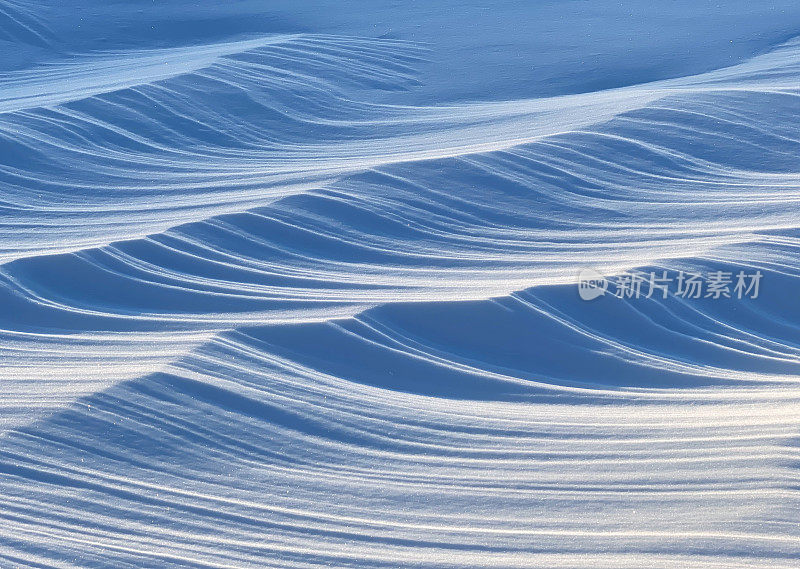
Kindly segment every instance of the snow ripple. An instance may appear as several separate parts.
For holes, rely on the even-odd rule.
[[[414,86],[416,64],[434,55],[408,42],[306,34],[280,35],[187,47],[90,53],[0,76],[0,381],[6,394],[0,402],[0,560],[19,567],[616,567],[793,567],[800,552],[797,425],[800,420],[800,308],[785,301],[798,290],[800,231],[799,111],[800,43],[792,41],[744,63],[704,74],[598,92],[547,98],[423,107],[370,102],[373,94]],[[758,301],[577,299],[573,284],[586,265],[613,274],[636,268],[700,270],[743,266],[764,271],[765,292]],[[4,14],[18,23],[7,33],[47,37],[5,3]]]

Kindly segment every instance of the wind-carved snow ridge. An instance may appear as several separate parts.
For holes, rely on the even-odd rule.
[[[419,51],[398,41],[282,36],[273,38],[190,48],[97,55],[8,75],[0,80],[0,141],[5,157],[2,169],[3,208],[1,215],[3,242],[0,258],[5,260],[91,247],[162,231],[179,224],[261,206],[281,198],[321,186],[337,178],[386,165],[460,156],[512,148],[547,137],[590,127],[664,98],[740,91],[789,96],[796,84],[799,48],[794,44],[728,71],[615,90],[542,99],[423,108],[376,105],[357,101],[358,88],[398,88],[411,78],[409,66]]]
[[[744,63],[704,74],[577,95],[419,107],[372,102],[377,93],[414,86],[416,65],[435,55],[409,42],[320,35],[279,35],[195,46],[93,53],[7,73],[0,80],[0,387],[0,564],[24,567],[630,567],[793,567],[800,552],[797,476],[800,405],[800,304],[788,302],[800,279],[800,98],[800,45],[795,40]],[[610,275],[628,270],[761,270],[764,286],[760,299],[579,300],[574,287],[578,272],[589,265]]]

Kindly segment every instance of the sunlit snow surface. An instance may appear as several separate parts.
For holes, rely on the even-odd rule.
[[[393,568],[797,568],[800,556],[800,27],[800,6],[794,1],[397,2],[0,0],[0,568]],[[610,275],[631,271],[762,271],[759,298],[579,299],[575,282],[586,266]]]

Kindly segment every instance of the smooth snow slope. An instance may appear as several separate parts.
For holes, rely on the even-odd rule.
[[[796,2],[493,2],[261,2],[1,0],[0,16],[0,568],[583,567],[797,567],[800,550],[800,66],[800,8]],[[574,283],[585,266],[613,274],[629,270],[763,271],[759,299],[579,299]]]

